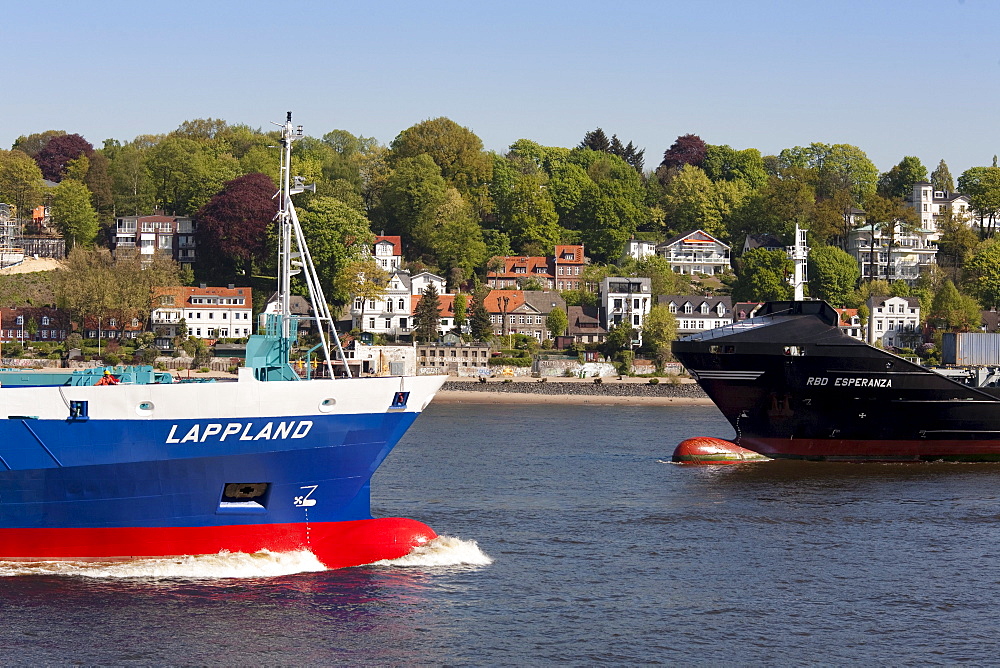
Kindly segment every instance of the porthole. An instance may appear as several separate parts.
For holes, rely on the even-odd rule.
[[[327,413],[331,412],[334,408],[336,404],[336,399],[332,398],[326,398],[320,402],[319,407],[320,412]]]
[[[151,401],[144,401],[140,402],[136,408],[137,415],[142,416],[149,416],[153,415],[154,405]]]

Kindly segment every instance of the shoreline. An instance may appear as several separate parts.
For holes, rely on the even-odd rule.
[[[433,401],[443,403],[498,404],[624,405],[668,406],[677,405],[715,406],[712,402],[695,382],[650,385],[647,379],[624,378],[620,380],[608,379],[598,385],[589,379],[546,379],[544,383],[536,379],[515,380],[509,383],[498,381],[480,383],[473,379],[460,379],[452,377],[448,379]]]

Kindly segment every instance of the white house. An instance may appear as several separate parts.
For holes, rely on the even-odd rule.
[[[609,331],[624,320],[629,322],[637,332],[636,337],[637,345],[641,345],[641,329],[652,306],[651,279],[631,277],[608,277],[601,281],[599,297],[604,317],[604,326]]]
[[[873,339],[869,343],[881,342],[884,347],[911,347],[921,334],[920,325],[920,314],[919,299],[912,297],[895,297],[881,298],[871,297],[867,303],[870,313],[870,327]]]
[[[645,241],[632,238],[626,242],[622,258],[623,260],[630,258],[637,260],[641,260],[656,254],[656,243],[651,241]]]
[[[657,246],[656,254],[666,258],[674,272],[689,275],[699,274],[716,275],[729,271],[730,266],[730,246],[701,230],[697,230],[675,237]]]
[[[373,257],[382,269],[391,272],[399,269],[402,263],[401,240],[401,236],[385,236],[381,235],[377,236],[373,248]]]
[[[908,206],[915,208],[920,217],[920,228],[926,230],[928,234],[940,233],[940,225],[949,214],[963,221],[972,223],[972,215],[971,202],[968,196],[957,193],[950,193],[933,190],[933,184],[926,182],[918,182],[913,185],[912,192],[907,202]]]
[[[168,347],[172,338],[178,335],[181,319],[186,324],[187,335],[205,339],[244,338],[253,333],[254,323],[252,316],[252,292],[250,287],[209,287],[203,284],[199,287],[154,287],[150,320],[153,331],[157,333],[157,346]]]
[[[397,270],[390,273],[385,293],[381,298],[364,300],[357,296],[353,301],[351,312],[353,328],[376,334],[396,336],[407,335],[412,331],[412,311],[411,307],[412,283],[410,273],[404,270]]]
[[[686,335],[708,330],[731,324],[733,320],[733,311],[731,297],[715,297],[691,295],[660,295],[658,299],[658,304],[667,306],[670,313],[674,314],[678,326],[677,335]]]

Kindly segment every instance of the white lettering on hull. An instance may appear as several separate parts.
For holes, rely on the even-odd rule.
[[[833,384],[836,387],[853,387],[892,388],[892,379],[886,378],[863,378],[855,377],[853,378],[835,378]],[[826,377],[808,377],[805,385],[814,387],[825,386],[829,384],[830,378]]]
[[[307,420],[293,421],[269,421],[255,431],[253,422],[231,422],[224,425],[220,423],[210,423],[203,425],[195,424],[191,426],[182,438],[177,438],[179,425],[173,424],[164,442],[170,444],[191,442],[203,443],[210,439],[214,441],[223,442],[230,436],[240,433],[239,440],[245,441],[301,439],[308,435],[313,425],[313,421]]]

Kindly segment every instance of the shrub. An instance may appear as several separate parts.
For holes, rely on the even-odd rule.
[[[113,352],[109,352],[104,354],[103,359],[105,365],[110,366],[117,366],[121,363],[121,359],[118,354]]]
[[[656,385],[660,383],[659,379],[654,377],[649,379],[648,382],[651,385]]]

